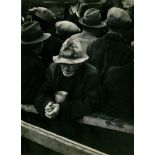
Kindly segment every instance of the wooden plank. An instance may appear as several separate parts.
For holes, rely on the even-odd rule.
[[[117,119],[118,120],[116,123],[116,119],[117,118],[113,118],[105,115],[101,113],[97,113],[93,114],[89,116],[85,116],[77,122],[85,124],[99,127],[108,129],[113,130],[115,130],[120,132],[129,133],[133,134],[134,132],[134,126],[121,120],[119,120]],[[36,114],[38,113],[35,108],[34,106],[24,105],[23,110],[24,110],[28,112],[36,113]],[[117,123],[118,122],[120,123]]]
[[[67,155],[73,155],[71,154],[78,155],[106,155],[105,153],[101,152],[89,147],[76,142],[66,138],[58,135],[54,133],[48,131],[23,121],[21,123],[21,129],[22,137],[26,138],[39,144],[45,147],[60,153]]]
[[[110,120],[107,118],[100,118],[100,116],[96,117],[92,116],[84,116],[83,118],[79,120],[79,122],[85,124],[99,127],[104,128],[105,128],[118,131],[126,133],[130,133],[132,134],[134,133],[134,129],[133,125],[125,123],[120,121],[122,123],[118,124],[114,121],[116,120]]]

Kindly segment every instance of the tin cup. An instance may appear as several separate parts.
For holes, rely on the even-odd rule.
[[[57,103],[61,103],[65,101],[67,97],[68,93],[69,92],[63,91],[59,91],[55,93],[55,102]]]

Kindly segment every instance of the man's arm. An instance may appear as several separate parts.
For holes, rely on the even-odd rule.
[[[37,95],[35,102],[35,107],[38,112],[43,115],[44,115],[45,111],[45,109],[46,105],[50,102],[53,102],[52,95],[52,89],[53,91],[52,86],[52,73],[50,67],[47,69],[46,78],[46,80],[45,81],[41,87],[38,94]]]

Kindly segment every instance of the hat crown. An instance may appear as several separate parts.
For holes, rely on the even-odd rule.
[[[38,22],[34,21],[30,21],[32,22],[28,22],[23,24],[21,29],[22,33],[22,36],[21,37],[23,41],[27,42],[35,40],[39,38],[43,35],[43,33],[40,26]]]
[[[117,27],[121,25],[121,26],[125,26],[127,24],[131,23],[131,19],[127,12],[125,10],[115,7],[114,7],[110,9],[109,10],[107,14],[107,21],[108,25],[112,26]]]
[[[102,22],[101,15],[101,14],[100,10],[99,10],[95,8],[89,8],[89,9],[85,11],[84,16],[85,17],[80,18],[79,21],[81,24],[88,27],[97,28],[105,27],[106,25],[106,23]]]
[[[72,34],[79,33],[81,31],[79,27],[77,27],[77,25],[69,21],[58,21],[58,23],[57,21],[55,25],[57,33],[61,34],[65,34],[63,33],[68,34]]]
[[[91,21],[96,21],[101,20],[101,15],[100,10],[93,8],[91,8],[87,10],[86,11],[84,14],[84,20]]]
[[[79,40],[75,39],[76,40],[69,40],[67,39],[65,43],[63,45],[60,51],[59,56],[63,58],[72,59],[76,59],[81,58],[83,57],[81,44],[80,44]]]
[[[50,22],[54,19],[56,19],[56,18],[53,12],[48,9],[44,7],[37,7],[35,13],[35,15],[48,22]]]

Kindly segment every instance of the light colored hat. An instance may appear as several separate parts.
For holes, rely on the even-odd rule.
[[[101,28],[106,26],[106,23],[101,20],[101,15],[100,10],[99,10],[95,8],[91,8],[87,10],[86,10],[84,14],[84,17],[83,17],[79,19],[79,23],[85,26],[90,27],[97,28]]]
[[[51,21],[52,23],[53,19],[56,19],[55,14],[51,11],[48,9],[44,7],[35,7],[31,9],[28,9],[30,10],[28,11],[33,13],[38,17],[50,23]]]
[[[121,29],[119,28],[124,28],[129,25],[132,21],[130,17],[126,11],[120,8],[116,7],[112,7],[112,8],[108,10],[107,17],[107,25],[112,28],[116,28]]]
[[[33,44],[37,43],[42,42],[50,37],[52,35],[49,33],[43,33],[40,26],[38,22],[34,21],[29,21],[31,22],[27,22],[22,25],[21,32],[22,30],[21,39],[22,39],[21,42],[23,44]]]
[[[69,21],[58,21],[58,23],[57,21],[55,25],[56,29],[56,33],[59,34],[72,34],[70,35],[78,33],[82,30],[78,27],[77,26],[77,25]]]
[[[88,55],[83,52],[82,53],[82,48],[79,40],[77,39],[72,40],[72,38],[71,40],[70,38],[66,40],[62,46],[62,49],[61,47],[60,52],[58,56],[53,56],[53,61],[56,63],[73,64],[76,64],[81,63],[89,59]]]

